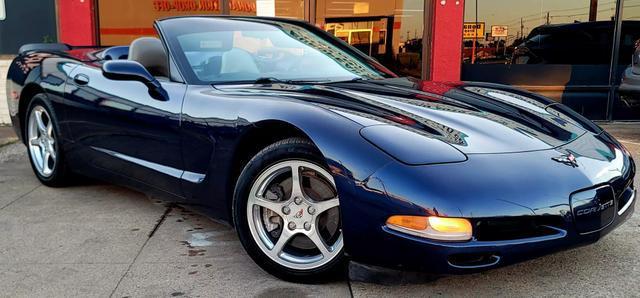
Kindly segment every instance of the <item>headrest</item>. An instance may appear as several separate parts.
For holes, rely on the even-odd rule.
[[[143,65],[152,75],[157,76],[169,77],[168,58],[167,54],[162,43],[158,38],[152,37],[142,37],[133,41],[130,45],[128,59],[131,60],[136,61]]]

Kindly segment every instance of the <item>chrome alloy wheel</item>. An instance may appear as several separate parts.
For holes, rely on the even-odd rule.
[[[338,199],[334,180],[326,170],[310,162],[299,160],[290,160],[277,163],[263,171],[252,185],[247,204],[247,218],[252,237],[263,252],[275,262],[290,269],[307,270],[318,268],[334,259],[342,253],[343,243]]]
[[[50,116],[46,110],[40,105],[36,105],[31,111],[28,122],[27,133],[30,156],[37,171],[42,177],[49,177],[52,175],[55,168],[57,156],[55,135],[53,129],[53,124]]]

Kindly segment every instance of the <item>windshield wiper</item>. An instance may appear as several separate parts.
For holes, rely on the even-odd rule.
[[[273,77],[260,77],[254,81],[254,84],[272,84],[276,83],[285,84],[302,84],[315,83],[319,83],[330,82],[330,80],[305,80],[285,79],[287,80],[280,79]]]
[[[288,83],[288,81],[287,80],[283,80],[273,77],[260,77],[254,81],[254,84],[264,84],[283,83]]]
[[[339,80],[329,82],[331,83],[343,83],[352,82],[360,81],[364,81],[368,80],[361,77],[356,77],[351,79],[345,80]]]

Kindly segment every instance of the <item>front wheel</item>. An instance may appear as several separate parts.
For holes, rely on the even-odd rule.
[[[234,201],[234,222],[243,246],[258,265],[272,274],[286,280],[301,282],[321,282],[344,265],[343,240],[338,196],[333,178],[326,169],[320,155],[311,143],[303,139],[291,138],[273,144],[259,152],[245,167],[236,186]]]

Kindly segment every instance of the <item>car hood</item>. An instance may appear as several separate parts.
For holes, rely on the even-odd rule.
[[[567,113],[567,108],[545,98],[514,88],[500,85],[479,83],[440,83],[399,78],[376,81],[356,81],[325,84],[273,84],[242,86],[218,85],[214,87],[222,92],[250,94],[254,96],[262,96],[294,99],[320,105],[365,126],[382,125],[391,125],[401,127],[429,138],[438,139],[453,146],[465,154],[508,153],[544,150],[559,147],[576,139],[588,131],[590,123],[582,123]]]

